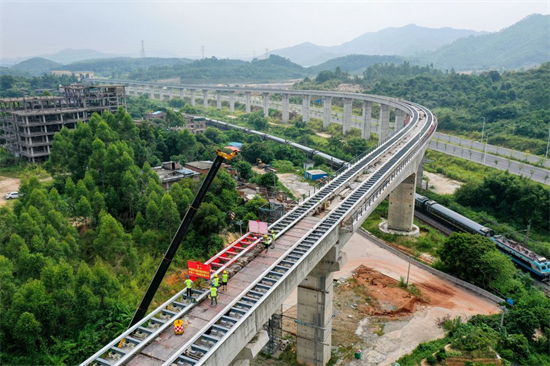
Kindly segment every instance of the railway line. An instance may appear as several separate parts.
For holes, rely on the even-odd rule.
[[[352,206],[360,200],[363,195],[379,182],[394,166],[402,158],[414,147],[425,143],[435,127],[433,116],[430,111],[413,104],[406,104],[413,118],[411,123],[373,151],[364,154],[353,161],[344,165],[332,181],[325,185],[293,210],[270,226],[270,230],[274,230],[278,238],[296,226],[319,206],[336,195],[345,188],[348,183],[360,176],[366,176],[366,182],[318,224],[314,226],[304,238],[290,248],[271,269],[258,278],[230,307],[221,312],[212,320],[212,324],[206,324],[204,332],[200,333],[184,345],[173,359],[191,365],[200,364],[200,360],[212,350],[217,342],[231,331],[231,325],[237,324],[240,318],[253,309],[263,295],[283,277],[293,265],[299,262],[315,244],[317,238],[321,238],[326,231],[338,224]],[[84,365],[101,365],[108,366],[125,364],[139,354],[148,361],[143,364],[159,364],[152,353],[148,354],[143,350],[154,342],[158,342],[169,329],[173,321],[191,314],[196,305],[192,300],[186,297],[182,291],[81,364]],[[198,304],[207,297],[207,292],[194,290]],[[378,195],[386,187],[387,183],[377,190]],[[221,272],[225,267],[220,267],[215,273]],[[190,357],[190,352],[196,356]],[[132,364],[142,364],[136,361]],[[212,332],[218,335],[213,337]]]

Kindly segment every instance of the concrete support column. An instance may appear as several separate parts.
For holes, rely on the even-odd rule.
[[[289,94],[282,94],[282,122],[288,122],[289,120]]]
[[[368,101],[363,101],[362,114],[362,124],[361,128],[362,132],[362,138],[367,140],[370,139],[371,134],[372,114],[372,102]]]
[[[379,128],[379,142],[382,142],[388,137],[389,133],[389,125],[390,107],[389,105],[381,104],[380,107]]]
[[[343,119],[343,133],[344,135],[351,130],[352,114],[352,105],[353,99],[349,98],[345,98],[344,100]]]
[[[417,186],[422,187],[423,169],[426,157],[424,152],[424,154],[421,163],[420,165],[419,163],[418,169],[416,175],[416,184]]]
[[[248,115],[251,111],[251,92],[245,92],[245,100],[246,112]]]
[[[312,98],[308,95],[303,95],[302,98],[302,121],[305,122],[309,121],[310,115],[309,117],[310,102],[310,98]]]
[[[416,180],[416,173],[413,173],[402,182],[390,193],[389,198],[388,221],[388,229],[402,231],[410,231],[413,226],[415,196]]]
[[[234,112],[235,108],[235,92],[229,92],[229,96],[230,112]]]
[[[331,111],[331,105],[332,97],[328,96],[324,96],[323,99],[324,112],[323,119],[323,128],[325,128],[329,126],[331,122],[331,116],[332,118]]]
[[[207,109],[208,107],[208,90],[203,90],[203,105],[204,109]]]
[[[269,93],[263,93],[263,103],[264,113],[264,117],[268,117],[269,113]]]
[[[405,112],[401,110],[396,108],[395,113],[395,132],[396,132],[403,128],[406,114]]]
[[[184,98],[184,89],[179,89],[179,98],[183,100]]]
[[[221,91],[216,91],[217,108],[217,109],[221,110],[222,106],[221,97]]]
[[[195,106],[196,102],[196,91],[195,89],[191,89],[190,92],[191,106]]]
[[[164,90],[161,86],[159,89],[159,98],[162,102],[164,99]]]
[[[333,272],[341,269],[346,260],[345,253],[340,253],[338,246],[334,246],[298,286],[297,313],[297,361],[306,365],[325,366],[331,358],[331,343],[333,300]]]

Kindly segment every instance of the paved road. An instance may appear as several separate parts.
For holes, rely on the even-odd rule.
[[[480,151],[435,140],[431,140],[428,147],[434,150],[450,155],[466,159],[478,163],[505,171],[506,169],[511,173],[528,177],[535,181],[545,184],[550,184],[550,171],[546,169],[537,167],[531,165],[488,153],[484,154]]]
[[[512,157],[516,160],[523,161],[533,164],[538,164],[542,163],[545,167],[550,168],[550,159],[546,159],[542,157],[521,152],[493,145],[487,144],[486,149],[487,152],[499,155]],[[436,132],[432,138],[443,141],[450,142],[450,143],[483,151],[485,146],[481,142],[469,140],[458,137]]]
[[[542,163],[545,167],[550,168],[550,159],[545,159],[541,157],[492,145],[487,144],[487,146],[479,142],[465,139],[436,132],[429,143],[428,147],[441,152],[505,171],[506,170],[513,174],[525,176],[535,181],[545,184],[550,185],[550,170],[527,164],[530,163]],[[310,115],[322,119],[324,112],[322,108],[316,107],[310,107]],[[340,122],[342,118],[341,113],[332,111],[332,120]],[[281,109],[281,102],[275,101],[270,101],[269,106],[276,109]],[[301,113],[301,105],[289,104],[289,110],[295,110]],[[362,118],[357,116],[352,116],[353,122],[351,127],[355,127],[355,123],[360,124]],[[252,98],[252,104],[258,105],[262,105],[262,100],[259,98]],[[377,119],[372,119],[373,127],[372,131],[376,133],[377,125]],[[517,160],[510,160],[504,156],[512,157]],[[486,147],[486,154],[482,153]]]

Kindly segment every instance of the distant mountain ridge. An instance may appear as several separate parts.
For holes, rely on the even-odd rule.
[[[413,61],[422,64],[433,63],[434,67],[442,69],[469,70],[508,69],[530,68],[541,64],[550,61],[550,15],[533,14],[510,26],[498,32],[476,37],[461,38],[450,44],[442,47],[433,52],[426,52]]]
[[[435,50],[460,38],[465,37],[485,34],[488,32],[478,32],[471,30],[465,30],[449,28],[427,28],[412,24],[402,27],[392,27],[383,29],[377,32],[366,33],[350,41],[337,46],[319,46],[308,42],[270,52],[288,59],[303,66],[317,65],[333,58],[354,54],[361,55],[385,55],[408,56],[418,53]]]

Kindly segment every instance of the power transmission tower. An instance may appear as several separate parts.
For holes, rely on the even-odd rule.
[[[202,58],[203,60],[205,57],[204,55],[205,51],[205,46],[201,46]]]
[[[140,55],[142,59],[143,64],[143,68],[146,70],[147,68],[145,52],[144,44],[144,40],[141,40],[141,48]]]

